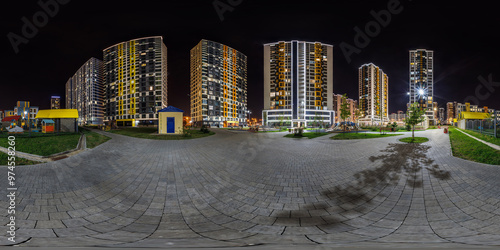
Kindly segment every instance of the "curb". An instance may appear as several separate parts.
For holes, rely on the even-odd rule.
[[[74,149],[54,154],[47,156],[40,156],[38,155],[21,152],[16,151],[16,157],[18,157],[33,161],[42,162],[42,163],[54,161],[62,159],[67,158],[67,154],[73,153],[79,151],[86,150],[86,136],[82,132],[77,145],[78,146]],[[7,153],[8,153],[8,149],[3,147],[0,147],[0,152]]]
[[[497,144],[490,143],[475,137],[476,136],[473,136],[465,132],[460,129],[457,129],[457,130],[466,135],[486,145],[496,150],[500,150],[500,146],[496,145]]]

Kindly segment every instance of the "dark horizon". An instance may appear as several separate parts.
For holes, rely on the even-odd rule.
[[[143,1],[140,7],[106,2],[88,1],[84,2],[70,1],[66,3],[60,0],[59,9],[49,14],[46,23],[40,26],[34,36],[18,46],[19,50],[16,54],[8,38],[9,32],[22,36],[23,17],[31,19],[43,9],[36,1],[27,3],[9,2],[9,7],[4,9],[2,27],[3,32],[4,58],[1,65],[4,72],[4,89],[0,95],[0,110],[11,110],[18,101],[30,101],[31,105],[46,109],[50,108],[50,96],[61,95],[61,107],[65,106],[65,83],[91,56],[102,60],[102,50],[117,43],[143,37],[161,35],[168,50],[168,104],[182,109],[189,115],[189,51],[202,39],[212,40],[229,46],[248,56],[248,105],[253,117],[259,117],[263,106],[263,44],[272,42],[293,40],[316,41],[334,45],[334,94],[346,94],[351,98],[358,100],[358,68],[363,64],[371,62],[383,69],[389,78],[389,114],[406,109],[409,75],[408,71],[409,49],[429,49],[434,51],[435,92],[434,97],[442,108],[449,101],[463,102],[469,97],[477,98],[481,107],[500,108],[499,102],[494,97],[496,85],[488,86],[482,85],[480,77],[493,82],[500,81],[496,71],[499,67],[498,30],[500,22],[492,3],[466,6],[449,1],[436,2],[426,1],[388,1],[310,1],[303,4],[292,4],[287,1],[255,1],[241,0],[235,7],[222,0],[163,3],[152,1]],[[392,7],[396,9],[385,25],[379,24],[380,28],[365,46],[351,56],[352,61],[348,62],[341,48],[347,44],[354,46],[355,26],[364,30],[366,25],[378,20],[370,12],[380,13]],[[222,13],[223,21],[212,3],[224,3],[233,10]]]

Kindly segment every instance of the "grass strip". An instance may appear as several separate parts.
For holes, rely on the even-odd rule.
[[[288,134],[283,137],[292,138],[301,138],[306,137],[310,139],[311,139],[322,136],[327,135],[330,133],[321,132],[315,133],[317,132],[305,132],[307,133],[303,133],[302,136],[295,136],[295,134]]]
[[[495,165],[500,165],[500,151],[494,149],[485,144],[474,139],[462,133],[455,128],[450,127],[449,132],[453,155],[460,158],[476,162]]]
[[[204,133],[196,129],[184,130],[188,133],[179,135],[161,135],[157,134],[157,128],[152,127],[136,128],[130,127],[132,128],[123,128],[115,130],[107,131],[109,132],[122,135],[145,139],[166,140],[176,140],[193,139],[205,137],[215,134],[215,132],[211,131],[208,133]]]
[[[421,143],[429,141],[429,139],[425,137],[413,137],[415,138],[409,137],[404,137],[406,138],[399,139],[399,141],[407,143]]]
[[[367,139],[380,138],[394,136],[402,135],[403,134],[398,134],[388,133],[384,134],[366,133],[340,133],[336,135],[329,138],[335,140],[344,140],[363,139]]]
[[[70,133],[72,134],[56,135],[57,134],[50,135],[31,137],[20,137],[16,135],[15,144],[15,151],[21,152],[43,156],[48,156],[53,154],[62,152],[74,149],[77,147],[79,139],[81,135],[80,133]],[[8,141],[7,137],[3,137],[5,138],[0,138],[0,146],[8,148]]]

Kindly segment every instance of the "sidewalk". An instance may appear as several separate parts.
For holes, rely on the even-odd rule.
[[[499,150],[500,152],[500,146],[493,144],[477,138],[469,134],[464,132],[459,129],[457,129],[457,130],[466,135],[470,137],[487,145],[493,148],[494,149]]]

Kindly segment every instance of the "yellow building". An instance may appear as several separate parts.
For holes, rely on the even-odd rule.
[[[247,124],[247,57],[242,53],[226,45],[212,41],[203,39],[191,50],[190,67],[191,112],[192,122],[194,126],[199,126],[204,125],[224,127],[232,127]]]
[[[148,37],[140,38],[116,44],[103,50],[103,65],[104,69],[103,73],[104,83],[104,121],[116,121],[117,126],[156,125],[158,111],[167,107],[167,49],[161,36]]]
[[[184,111],[179,109],[172,106],[169,106],[159,111],[158,112],[158,134],[183,134],[183,113]]]
[[[358,106],[361,112],[360,122],[368,125],[381,122],[384,123],[389,122],[388,103],[388,76],[381,68],[371,63],[364,64],[358,69],[359,77],[358,81],[359,91],[359,99]]]
[[[461,112],[458,116],[457,127],[463,129],[467,129],[467,122],[473,120],[483,120],[487,119],[492,117],[491,116],[489,113],[473,112],[463,111],[465,112]]]
[[[78,117],[78,109],[50,109],[48,110],[40,110],[36,115],[35,119],[50,119],[54,121],[54,132],[78,132],[78,125],[77,121]]]

